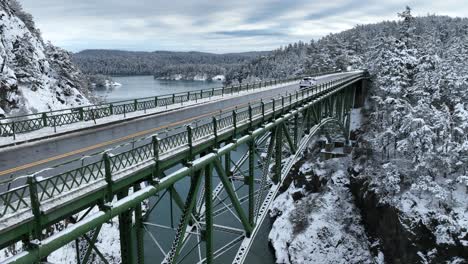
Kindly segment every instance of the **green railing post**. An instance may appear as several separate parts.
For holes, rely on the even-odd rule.
[[[276,111],[275,106],[275,99],[273,98],[274,99],[270,99],[272,100],[272,104],[273,118],[275,118],[276,117],[275,112]]]
[[[191,101],[190,100],[190,92],[191,91],[187,92],[187,102]]]
[[[107,193],[106,194],[106,198],[107,202],[111,202],[113,198],[113,184],[111,168],[111,163],[109,155],[106,151],[103,155],[104,164],[105,172],[105,180],[107,184],[106,189]]]
[[[134,101],[134,111],[137,111],[138,106],[138,102],[136,98]]]
[[[155,109],[158,105],[158,96],[155,96],[154,103],[155,101]]]
[[[114,113],[113,109],[113,105],[112,102],[109,106],[110,115],[113,115]]]
[[[16,130],[15,127],[15,123],[13,120],[11,124],[13,137],[14,141],[16,138],[16,132],[15,134]]]
[[[261,105],[262,121],[263,124],[265,121],[265,105],[262,99],[260,103]]]
[[[281,105],[282,103],[281,110],[281,114],[282,116],[284,114],[285,102],[284,98],[285,100],[284,96],[281,96]]]
[[[47,114],[46,113],[42,113],[42,116],[43,126],[46,127],[48,126],[47,118]]]
[[[36,239],[41,239],[42,230],[41,217],[41,213],[40,204],[37,187],[37,180],[35,176],[31,175],[27,177],[27,182],[29,189],[31,208],[34,217],[34,221],[33,238]]]
[[[84,120],[84,112],[83,107],[81,107],[78,109],[79,113],[79,120],[82,121]]]
[[[217,149],[218,145],[218,124],[217,120],[215,116],[212,117],[213,126],[214,140],[215,146]]]
[[[232,113],[233,119],[233,128],[234,126],[233,135],[233,139],[235,139],[237,135],[237,113],[234,109]]]
[[[253,122],[252,109],[250,102],[248,106],[249,122],[249,130],[251,131],[253,127],[252,120]]]
[[[158,178],[159,179],[160,168],[159,167],[159,148],[160,140],[157,134],[156,134],[152,136],[152,140],[153,154],[155,164],[154,167],[153,175],[149,175],[148,180],[148,182],[152,185],[154,185],[155,182],[154,177]]]
[[[187,132],[187,137],[189,149],[188,158],[187,156],[187,161],[191,162],[192,161],[194,157],[193,152],[193,137],[192,130],[193,130],[191,126],[189,125],[186,126]]]
[[[292,95],[290,92],[289,97],[289,110],[292,109]]]
[[[172,104],[175,104],[175,94],[172,94]]]

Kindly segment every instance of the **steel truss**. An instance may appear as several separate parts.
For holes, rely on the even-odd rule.
[[[222,257],[230,257],[234,263],[243,263],[268,210],[284,179],[312,138],[321,128],[330,124],[338,125],[347,143],[349,142],[350,112],[353,106],[356,83],[364,78],[359,74],[336,83],[331,83],[323,89],[310,89],[300,97],[298,93],[281,98],[280,104],[274,102],[268,112],[263,101],[260,113],[255,114],[252,107],[248,106],[247,117],[243,123],[237,123],[238,113],[232,112],[233,129],[218,134],[219,121],[214,117],[211,125],[214,134],[207,143],[192,142],[192,128],[187,128],[187,151],[173,154],[184,158],[179,163],[173,158],[160,155],[160,140],[157,136],[153,137],[153,150],[154,158],[151,165],[138,172],[138,179],[117,192],[112,189],[112,184],[108,184],[107,195],[99,204],[99,211],[83,218],[70,228],[51,237],[43,239],[28,250],[14,257],[6,262],[29,263],[38,261],[63,245],[74,240],[89,243],[77,255],[79,263],[88,263],[92,251],[105,262],[104,257],[95,244],[102,224],[115,217],[119,217],[122,263],[145,263],[145,238],[151,241],[155,248],[154,255],[160,255],[161,259],[150,262],[175,263],[212,263]],[[152,202],[146,209],[141,204],[148,199]]]

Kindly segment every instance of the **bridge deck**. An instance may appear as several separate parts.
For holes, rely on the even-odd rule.
[[[156,133],[163,133],[167,130],[180,125],[193,123],[198,120],[218,114],[222,111],[227,112],[261,99],[267,100],[279,94],[293,93],[298,90],[298,84],[293,84],[266,90],[258,90],[251,93],[207,103],[186,107],[176,110],[135,119],[130,121],[68,134],[36,142],[23,144],[18,146],[0,149],[0,181],[9,178],[36,172],[43,169],[62,164],[68,161],[91,155],[117,146],[135,139]],[[349,73],[325,75],[319,78],[319,83],[324,83],[351,74]]]
[[[116,192],[152,174],[154,163],[154,151],[155,142],[150,140],[150,143],[141,140],[140,144],[109,156],[106,169],[106,161],[100,156],[93,162],[70,170],[68,167],[58,168],[53,177],[39,178],[36,184],[37,199],[40,204],[41,214],[41,220],[43,224],[52,223],[61,219],[65,216],[80,210],[104,198],[108,184],[106,180],[106,172],[111,173],[112,187],[112,192]],[[311,89],[305,93],[300,93],[285,99],[283,107],[281,99],[275,99],[276,105],[275,111],[272,102],[266,102],[263,107],[264,115],[261,104],[252,104],[252,124],[247,110],[239,109],[236,117],[231,113],[222,114],[217,120],[216,141],[221,142],[233,136],[233,132],[243,133],[252,125],[258,126],[265,120],[270,120],[285,112],[298,107],[321,95],[338,92],[340,85],[352,81],[356,81],[356,74],[345,74],[337,76],[342,80],[335,79],[334,83],[319,89]],[[0,204],[0,247],[14,240],[31,231],[35,219],[32,209],[32,201],[29,194],[30,186],[25,185],[0,194],[0,201],[4,201]],[[169,167],[180,162],[185,159],[190,151],[187,139],[187,131],[176,131],[157,141],[156,149],[159,155],[159,166]],[[191,131],[193,140],[192,155],[196,155],[206,150],[215,141],[213,123],[205,122]],[[234,118],[237,121],[234,132]],[[239,103],[238,99],[235,103]]]

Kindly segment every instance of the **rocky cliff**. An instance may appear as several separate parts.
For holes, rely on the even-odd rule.
[[[20,4],[15,0],[0,0],[0,115],[14,115],[34,113],[40,111],[54,110],[89,104],[87,86],[81,73],[71,62],[68,52],[42,40],[40,32],[35,26],[31,16],[22,9]]]

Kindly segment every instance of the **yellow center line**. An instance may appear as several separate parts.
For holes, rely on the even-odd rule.
[[[40,165],[53,161],[61,159],[86,152],[92,150],[127,140],[136,137],[140,136],[163,129],[174,126],[201,118],[221,112],[218,110],[204,114],[193,117],[155,128],[150,129],[142,131],[123,137],[100,143],[94,145],[79,149],[59,155],[55,156],[45,159],[26,164],[13,168],[6,170],[0,172],[0,176],[2,176]],[[248,105],[250,102],[226,108],[225,110],[235,109],[237,107],[242,107]]]

